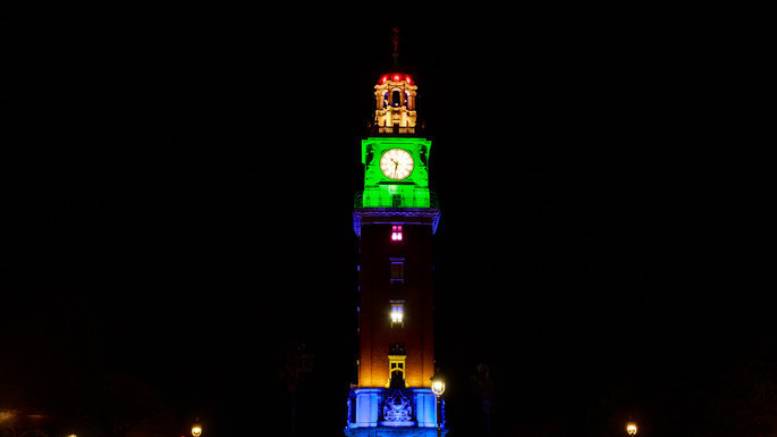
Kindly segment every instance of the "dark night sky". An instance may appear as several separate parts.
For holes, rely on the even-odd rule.
[[[706,424],[700,435],[743,432],[741,412],[767,408],[753,393],[776,380],[774,344],[753,272],[761,268],[754,255],[760,215],[750,196],[754,175],[736,159],[738,120],[720,116],[730,90],[720,86],[724,63],[710,55],[725,50],[724,37],[669,11],[477,11],[464,11],[399,20],[301,18],[270,11],[70,11],[26,18],[4,28],[3,38],[11,42],[10,137],[3,142],[5,188],[0,319],[0,403],[49,410],[68,417],[134,416],[156,401],[182,418],[206,416],[220,435],[229,435],[266,415],[285,427],[288,401],[280,373],[286,350],[303,341],[315,356],[314,370],[300,393],[300,426],[324,429],[320,435],[336,435],[343,423],[344,399],[354,358],[355,242],[351,227],[352,198],[361,179],[357,142],[371,116],[372,84],[390,63],[390,25],[402,25],[402,61],[419,82],[419,111],[434,139],[430,176],[444,211],[437,242],[439,363],[450,380],[450,420],[460,436],[478,435],[480,413],[470,379],[478,362],[490,365],[497,388],[494,415],[499,435],[605,435],[631,414],[648,423],[645,435],[690,435],[689,418]],[[120,381],[151,394],[135,397],[144,407],[110,403]]]

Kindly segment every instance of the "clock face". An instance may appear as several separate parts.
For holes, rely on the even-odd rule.
[[[399,180],[407,178],[412,172],[414,164],[413,158],[411,156],[406,150],[400,149],[390,149],[383,154],[380,161],[380,168],[385,176],[392,179]]]

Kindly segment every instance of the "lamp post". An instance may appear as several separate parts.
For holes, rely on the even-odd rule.
[[[191,433],[192,437],[199,437],[202,435],[203,429],[201,424],[197,421],[192,425],[191,429]]]
[[[440,437],[441,435],[441,418],[440,399],[445,391],[446,387],[445,382],[441,378],[437,377],[432,381],[431,389],[435,396],[436,400],[437,431],[437,436]]]
[[[637,435],[638,431],[638,427],[636,423],[634,422],[628,422],[626,425],[626,432],[629,436],[633,436]]]

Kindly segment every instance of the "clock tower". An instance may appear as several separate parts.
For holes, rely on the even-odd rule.
[[[417,87],[412,76],[404,72],[393,71],[380,77],[374,87],[375,113],[370,134],[361,141],[361,160],[364,167],[364,189],[356,197],[353,219],[354,230],[359,240],[359,282],[358,324],[359,346],[357,380],[349,392],[345,434],[350,437],[433,436],[446,433],[441,405],[432,390],[432,380],[436,372],[434,350],[432,241],[440,216],[435,200],[429,189],[429,164],[431,140],[422,135],[417,125],[416,102]]]

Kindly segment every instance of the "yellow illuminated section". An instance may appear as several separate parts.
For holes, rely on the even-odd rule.
[[[376,106],[374,123],[379,133],[388,134],[411,134],[415,133],[417,118],[415,107],[417,88],[409,74],[391,73],[383,76],[375,86],[375,92]]]
[[[389,377],[385,387],[389,388],[392,377],[395,373],[400,373],[403,380],[406,380],[406,355],[388,355],[389,363]]]

